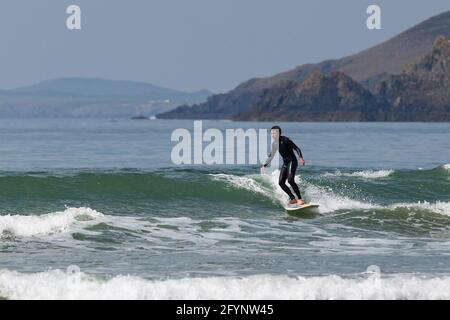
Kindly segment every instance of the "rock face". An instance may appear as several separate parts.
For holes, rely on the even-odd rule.
[[[268,121],[272,120],[285,121],[450,121],[450,38],[439,37],[435,42],[430,52],[418,59],[415,63],[405,66],[403,73],[399,75],[394,75],[380,82],[375,93],[372,93],[343,73],[339,72],[323,73],[313,73],[302,82],[292,81],[285,81],[269,89],[264,90],[259,100],[245,112],[236,115],[231,118],[237,120]]]
[[[233,120],[268,121],[272,120],[287,121],[374,121],[383,117],[385,112],[379,105],[375,96],[361,85],[342,72],[333,72],[326,74],[317,72],[310,75],[303,82],[291,81],[284,81],[274,87],[265,90],[258,102],[247,111],[233,116]]]
[[[387,80],[381,82],[377,89],[377,93],[380,98],[388,103],[391,107],[386,116],[388,120],[399,121],[450,121],[450,38],[440,37],[435,42],[431,52],[420,58],[416,63],[406,66],[402,74],[389,77]]]
[[[231,118],[240,113],[245,113],[250,108],[259,102],[260,97],[264,94],[266,89],[273,90],[277,86],[283,86],[282,82],[289,81],[301,82],[314,73],[320,73],[327,74],[333,71],[343,72],[356,81],[360,83],[367,89],[375,92],[380,81],[389,79],[391,74],[400,74],[405,64],[409,64],[430,50],[434,40],[441,35],[450,37],[450,10],[423,22],[391,39],[383,43],[354,55],[335,60],[329,60],[316,64],[307,64],[299,66],[294,69],[266,78],[252,79],[243,83],[233,90],[225,94],[216,95],[209,98],[207,102],[190,107],[182,106],[172,111],[158,115],[158,118],[177,118],[218,119]],[[389,116],[393,118],[394,114]]]

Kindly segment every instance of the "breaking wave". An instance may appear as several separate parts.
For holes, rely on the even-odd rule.
[[[28,299],[117,299],[121,300],[128,299],[150,300],[155,299],[251,299],[263,300],[268,299],[342,300],[349,299],[367,300],[386,299],[390,300],[425,299],[450,299],[450,277],[423,277],[412,275],[396,275],[384,278],[377,274],[361,275],[351,278],[345,278],[335,275],[316,277],[297,277],[266,275],[257,275],[245,277],[220,277],[190,278],[159,280],[148,280],[134,276],[96,277],[79,272],[69,273],[58,270],[27,274],[6,270],[0,270],[0,297],[13,300]]]
[[[51,213],[37,216],[38,215],[4,215],[0,216],[0,234],[3,237],[10,235],[11,236],[16,236],[27,237],[41,235],[46,235],[65,232],[69,230],[74,225],[83,221],[91,221],[103,217],[104,215],[96,211],[89,208],[68,208],[64,211]]]

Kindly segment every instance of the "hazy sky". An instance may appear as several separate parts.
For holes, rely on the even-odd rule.
[[[143,81],[180,90],[191,91],[206,88],[217,93],[227,91],[249,78],[271,75],[305,63],[340,57],[357,52],[389,38],[427,18],[450,9],[450,0],[340,0],[102,0],[1,0],[0,21],[1,42],[0,59],[0,88],[11,88],[54,78],[78,76]],[[382,9],[382,30],[369,31],[366,26],[366,8],[371,4],[379,4]],[[72,4],[80,5],[82,12],[82,31],[71,31],[66,28],[66,8]]]

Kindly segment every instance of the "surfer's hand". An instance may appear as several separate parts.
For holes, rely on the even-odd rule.
[[[301,166],[305,166],[305,162],[304,158],[301,158],[299,159],[301,164],[303,165]]]
[[[265,173],[265,168],[266,167],[262,166],[260,168],[260,173],[263,174]]]

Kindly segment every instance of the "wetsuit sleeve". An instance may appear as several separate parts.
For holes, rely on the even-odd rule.
[[[303,156],[300,148],[291,140],[290,141],[291,145],[294,151],[295,150],[297,152],[300,158],[303,158]]]
[[[278,150],[278,142],[277,144],[275,140],[272,144],[272,148],[271,152],[268,156],[268,158],[263,166],[265,167],[269,166],[269,165],[273,159],[275,155]]]

